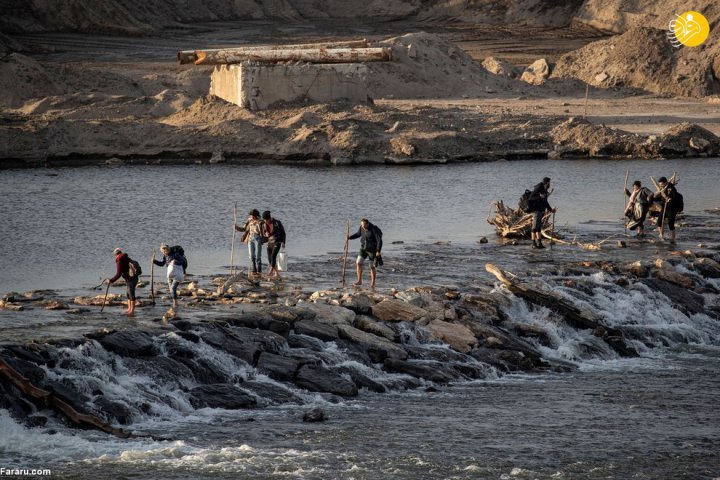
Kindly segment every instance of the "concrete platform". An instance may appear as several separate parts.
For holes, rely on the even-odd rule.
[[[366,65],[358,63],[333,64],[272,65],[243,63],[243,64],[220,65],[214,68],[211,78],[210,94],[214,95],[232,103],[251,110],[265,109],[278,102],[307,101],[321,103],[342,99],[363,103],[367,101],[367,81],[368,69]]]

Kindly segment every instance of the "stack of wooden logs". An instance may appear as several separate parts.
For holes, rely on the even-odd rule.
[[[533,213],[526,213],[519,209],[514,209],[506,206],[502,200],[498,200],[493,205],[495,209],[495,213],[494,217],[488,217],[488,223],[495,226],[497,235],[507,238],[530,238],[533,219]],[[544,213],[542,227],[544,235],[549,238],[552,227],[551,212]]]
[[[233,64],[251,61],[267,63],[290,62],[296,61],[325,64],[332,63],[351,63],[375,61],[391,61],[391,49],[386,47],[371,47],[366,39],[359,40],[289,45],[272,45],[248,46],[233,48],[178,51],[178,60],[180,64],[210,65]]]

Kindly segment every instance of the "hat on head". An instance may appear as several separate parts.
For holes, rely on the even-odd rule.
[[[117,254],[115,255],[122,253],[122,251],[120,247],[116,247],[113,251],[113,254]]]

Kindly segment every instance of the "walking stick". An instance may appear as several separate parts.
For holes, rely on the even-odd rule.
[[[552,250],[553,246],[555,243],[554,235],[555,217],[555,211],[553,211],[552,214],[551,236],[550,242],[549,242],[551,250]]]
[[[150,292],[152,304],[155,305],[156,303],[155,299],[154,286],[154,266],[155,254],[155,250],[152,251],[151,262],[151,266],[150,270],[151,274],[151,279]]]
[[[231,277],[233,274],[235,269],[234,264],[234,247],[236,234],[236,230],[235,226],[237,223],[237,202],[235,202],[233,214],[234,221],[233,219],[231,250],[231,257],[230,261],[231,265],[230,271]]]
[[[102,313],[106,304],[110,283],[108,280],[106,290],[103,300],[103,302],[101,308],[100,313]]]
[[[625,198],[627,189],[627,185],[629,176],[629,169],[626,169],[626,173],[625,178],[623,193],[623,216],[624,230],[624,234],[627,235],[627,223],[625,215],[626,203]]]
[[[666,199],[663,204],[663,208],[661,213],[660,220],[661,222],[659,235],[661,240],[664,240],[664,231],[666,220],[665,218],[666,208],[668,202]]]
[[[346,224],[346,235],[344,247],[343,267],[342,274],[342,287],[345,288],[346,286],[346,277],[347,259],[348,253],[349,231],[349,220]]]

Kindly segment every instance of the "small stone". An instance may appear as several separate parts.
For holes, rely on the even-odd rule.
[[[489,242],[487,238],[485,237],[481,237],[478,241],[479,244],[487,244]]]
[[[626,242],[622,240],[618,240],[617,243],[618,248],[626,248],[627,246]]]
[[[603,72],[594,77],[595,82],[598,83],[602,83],[606,81],[609,77],[609,76],[607,73]]]
[[[328,419],[324,411],[319,408],[315,408],[303,414],[303,422],[313,423],[318,422],[322,422]]]

